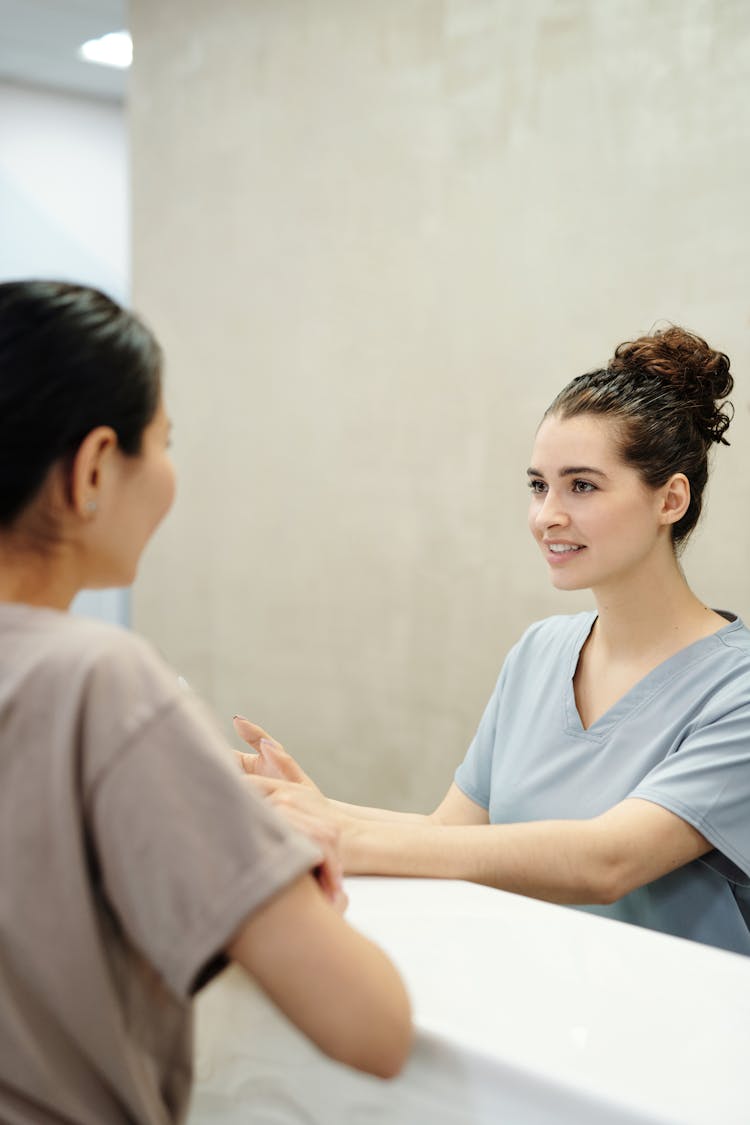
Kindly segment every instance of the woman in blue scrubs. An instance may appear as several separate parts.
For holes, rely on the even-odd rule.
[[[682,328],[672,327],[619,346],[606,368],[580,376],[566,386],[549,407],[536,434],[527,475],[530,492],[529,526],[556,589],[592,589],[596,611],[552,618],[532,625],[508,656],[474,739],[443,802],[428,816],[345,805],[324,798],[281,747],[252,724],[237,724],[241,735],[260,753],[243,757],[244,767],[267,797],[335,820],[340,829],[347,872],[465,879],[558,903],[569,904],[738,952],[750,953],[750,635],[735,613],[706,607],[688,586],[678,558],[700,515],[711,446],[724,443],[732,412],[725,400],[733,387],[728,358]]]

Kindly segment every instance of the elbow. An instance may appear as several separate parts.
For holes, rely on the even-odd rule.
[[[384,1080],[391,1080],[397,1077],[403,1070],[410,1053],[412,1041],[411,1025],[409,1027],[408,1034],[401,1036],[399,1040],[392,1042],[374,1063],[368,1072],[377,1077]]]
[[[613,905],[628,894],[636,885],[630,877],[627,871],[619,864],[612,862],[602,866],[588,884],[588,891],[590,896],[587,900],[590,904],[609,906]]]
[[[578,901],[593,905],[612,906],[641,884],[640,874],[629,851],[618,845],[617,841],[612,839],[604,817],[599,817],[587,822],[587,845],[585,851],[580,857],[579,871],[586,870],[581,889],[586,896]]]
[[[400,1074],[407,1062],[412,1049],[414,1033],[411,1004],[405,987],[399,977],[397,993],[392,1002],[391,1010],[381,1033],[381,1050],[372,1073],[383,1079],[393,1079]]]
[[[413,1041],[413,1028],[410,1004],[405,991],[396,1008],[384,1022],[377,1039],[370,1049],[368,1071],[375,1076],[384,1079],[393,1079],[401,1073],[409,1057]]]
[[[594,888],[588,901],[593,905],[611,906],[623,897],[615,883],[603,881]]]
[[[384,1080],[394,1079],[401,1073],[410,1055],[413,1038],[413,1029],[410,1010],[407,1001],[398,1013],[393,1013],[376,1028],[370,1021],[365,1034],[358,1043],[350,1039],[337,1050],[326,1052],[338,1061],[358,1070]]]
[[[377,1069],[372,1072],[382,1079],[392,1079],[398,1076],[404,1068],[411,1052],[413,1041],[413,1027],[410,1010],[408,1005],[397,1027],[389,1037],[388,1045],[380,1060]]]

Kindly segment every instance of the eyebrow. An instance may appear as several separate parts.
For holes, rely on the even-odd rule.
[[[606,479],[607,474],[602,471],[590,466],[568,466],[559,470],[558,476],[562,478],[573,475],[595,475]],[[531,467],[526,470],[529,477],[538,477],[544,479],[544,473],[535,468]]]

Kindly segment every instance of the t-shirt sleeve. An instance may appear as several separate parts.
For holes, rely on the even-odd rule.
[[[649,800],[675,813],[698,830],[716,848],[702,860],[732,882],[750,885],[750,707],[749,698],[714,720],[689,733],[675,750],[649,772],[628,796]]]
[[[170,690],[153,689],[153,709],[93,779],[88,796],[88,818],[103,892],[131,941],[149,959],[177,995],[187,996],[203,981],[208,967],[220,955],[245,918],[318,862],[319,854],[309,840],[292,830],[235,772],[229,751],[201,706],[169,685]],[[119,729],[116,714],[111,716],[113,733]],[[166,676],[160,668],[153,669],[157,681]]]
[[[492,767],[496,740],[498,715],[504,680],[505,665],[492,695],[486,707],[474,737],[461,764],[457,768],[454,777],[455,783],[464,794],[483,808],[488,809],[490,803]]]

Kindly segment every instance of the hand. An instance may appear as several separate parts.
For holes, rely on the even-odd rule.
[[[251,754],[236,751],[240,766],[247,773],[266,777],[282,779],[305,786],[317,792],[321,792],[313,781],[301,768],[293,757],[285,751],[283,746],[260,727],[242,716],[235,715],[233,721],[234,728],[240,738],[253,748],[257,753]]]
[[[327,799],[319,790],[281,779],[265,777],[259,774],[253,774],[246,779],[256,792],[274,806],[274,808],[293,823],[295,817],[306,817],[320,825],[330,827],[336,833],[337,853],[340,862],[348,834],[357,823],[340,805]]]
[[[348,905],[348,898],[343,888],[343,866],[340,855],[339,830],[334,824],[320,819],[291,804],[276,804],[277,811],[291,826],[309,838],[319,848],[323,858],[313,871],[323,893],[339,914],[344,914]]]

